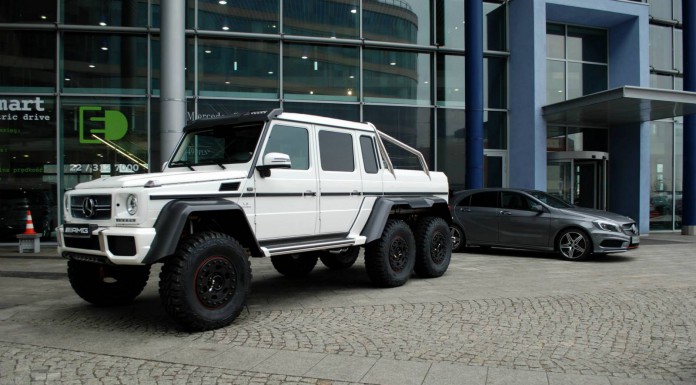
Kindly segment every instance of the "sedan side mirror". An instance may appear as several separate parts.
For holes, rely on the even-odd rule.
[[[530,208],[532,211],[539,212],[543,212],[545,211],[542,205],[540,204],[532,204]]]
[[[256,167],[262,177],[269,177],[271,174],[271,169],[276,168],[291,168],[291,163],[290,156],[283,153],[272,152],[267,154],[263,158],[263,164]]]

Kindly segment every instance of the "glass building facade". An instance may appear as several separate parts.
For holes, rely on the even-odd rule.
[[[447,173],[452,191],[464,188],[466,155],[465,12],[463,0],[180,0],[185,2],[185,78],[188,120],[268,108],[374,123],[378,128],[422,151],[431,169]],[[63,192],[81,182],[105,176],[160,171],[159,162],[168,155],[160,153],[161,68],[168,64],[161,54],[161,0],[118,0],[102,2],[83,0],[0,1],[0,236],[0,242],[15,241],[14,234],[24,231],[27,207],[44,240],[54,240],[51,230],[59,223]],[[483,108],[484,186],[514,185],[514,154],[519,153],[513,135],[524,123],[510,120],[515,77],[524,76],[511,72],[510,25],[515,18],[510,1],[483,1]],[[550,19],[534,22],[536,29],[546,30],[546,90],[527,90],[527,98],[545,97],[548,104],[611,88],[611,38],[607,29]],[[652,123],[650,225],[651,230],[678,230],[681,189],[680,118]],[[681,89],[681,0],[649,0],[650,82],[654,88]],[[544,126],[547,151],[610,151],[608,130],[584,127]],[[548,171],[548,186],[555,186],[563,171]]]

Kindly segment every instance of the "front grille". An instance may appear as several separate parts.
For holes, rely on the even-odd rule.
[[[619,240],[605,240],[601,242],[600,246],[604,248],[619,248],[624,246],[625,241]]]
[[[70,197],[70,206],[71,214],[74,218],[78,218],[96,220],[105,220],[111,218],[111,195],[80,195]]]
[[[98,236],[93,235],[89,237],[64,237],[65,246],[71,248],[83,249],[92,250],[100,250],[99,240]]]
[[[628,235],[636,235],[638,234],[638,230],[636,224],[634,223],[627,223],[629,224],[624,224],[621,226],[624,233]]]

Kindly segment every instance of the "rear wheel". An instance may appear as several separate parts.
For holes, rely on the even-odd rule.
[[[592,248],[590,239],[583,231],[576,229],[567,229],[562,232],[557,239],[557,249],[565,259],[577,261],[586,259],[590,256]]]
[[[439,277],[443,275],[448,268],[451,259],[452,247],[452,241],[450,229],[446,221],[438,217],[427,217],[418,222],[416,229],[416,244],[417,250],[414,270],[420,277],[429,278]]]
[[[413,233],[408,225],[402,220],[397,220],[391,219],[386,224],[380,239],[374,241],[367,245],[365,253],[365,262],[368,275],[372,282],[380,286],[387,287],[394,287],[403,285],[409,279],[414,267],[416,258],[416,247]]]
[[[86,301],[98,306],[104,306],[123,305],[132,302],[143,290],[149,277],[150,266],[113,266],[73,260],[68,260],[68,276],[71,286],[78,295]]]
[[[318,260],[318,253],[314,252],[307,252],[305,253],[298,253],[283,255],[272,256],[271,261],[276,271],[289,278],[300,278],[309,274],[315,266]]]
[[[344,249],[336,250],[329,250],[320,252],[320,259],[325,266],[331,269],[338,270],[350,268],[357,260],[359,253],[359,247],[355,246]]]
[[[189,330],[198,331],[213,329],[229,325],[241,312],[248,296],[251,278],[251,268],[243,248],[233,237],[217,232],[205,232],[188,237],[179,247],[175,254],[165,262],[160,275],[160,297],[167,312]]]

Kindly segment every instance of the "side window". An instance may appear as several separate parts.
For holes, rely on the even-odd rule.
[[[321,130],[319,133],[319,145],[321,168],[326,171],[352,172],[355,170],[353,144],[353,139],[351,134]]]
[[[498,207],[498,192],[494,191],[488,191],[484,192],[477,193],[471,196],[471,206],[478,207],[490,207],[494,208]]]
[[[470,206],[471,199],[471,195],[468,195],[458,201],[455,206]]]
[[[530,206],[527,198],[523,195],[518,193],[510,192],[502,192],[502,207],[506,209],[519,210],[529,210]]]
[[[291,169],[305,170],[309,170],[309,137],[308,132],[305,128],[281,125],[274,125],[272,129],[263,155],[273,152],[283,153],[289,155],[292,162]]]
[[[364,169],[366,173],[374,174],[378,172],[379,168],[377,161],[375,150],[374,142],[372,138],[368,136],[360,136],[360,144],[362,157],[364,164]]]

